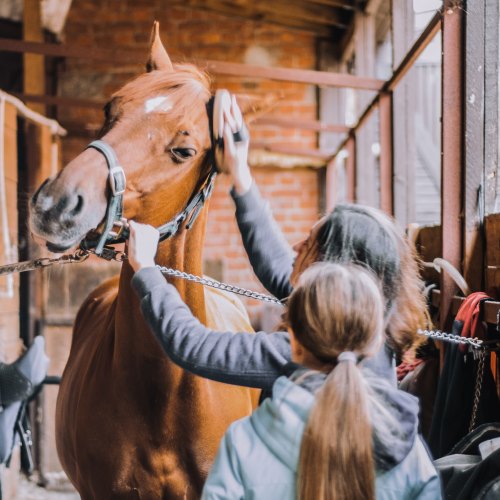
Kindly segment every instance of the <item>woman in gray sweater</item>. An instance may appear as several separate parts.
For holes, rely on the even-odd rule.
[[[417,329],[426,326],[426,307],[416,261],[411,247],[391,219],[377,209],[355,205],[337,205],[332,212],[319,220],[313,227],[308,237],[291,248],[274,221],[267,203],[262,200],[247,163],[248,140],[234,143],[234,133],[245,126],[235,99],[225,114],[224,137],[224,149],[217,154],[220,169],[232,176],[233,186],[231,193],[236,206],[236,218],[250,262],[257,276],[267,290],[279,299],[288,298],[299,275],[314,262],[323,261],[360,264],[372,270],[380,279],[385,300],[386,342],[378,354],[364,362],[371,371],[395,383],[395,354],[399,355],[417,342]],[[181,300],[176,290],[155,266],[154,259],[159,235],[154,228],[131,222],[129,249],[129,261],[135,272],[132,284],[140,299],[142,312],[166,353],[175,363],[195,374],[221,382],[270,390],[275,380],[287,371],[287,365],[291,359],[290,340],[287,332],[215,332],[200,323]]]

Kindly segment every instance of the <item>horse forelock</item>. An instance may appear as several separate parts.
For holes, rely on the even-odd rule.
[[[132,103],[142,103],[149,98],[162,95],[169,98],[171,106],[163,112],[167,115],[169,120],[176,121],[181,117],[193,113],[200,109],[200,104],[206,104],[210,98],[211,94],[210,88],[211,84],[208,74],[192,65],[188,64],[176,64],[173,71],[153,71],[143,74],[126,84],[112,96],[112,101],[118,102],[120,107]]]

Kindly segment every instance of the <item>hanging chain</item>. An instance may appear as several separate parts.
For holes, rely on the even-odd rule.
[[[481,394],[485,363],[486,355],[486,350],[482,349],[479,355],[479,360],[475,384],[473,405],[470,424],[469,427],[469,433],[475,428],[477,417],[479,405]]]
[[[228,284],[212,279],[198,276],[174,269],[157,265],[156,267],[163,273],[170,276],[190,281],[214,288],[262,301],[284,305],[281,301],[272,296],[260,293],[243,288]]]
[[[57,258],[42,258],[0,266],[0,276],[13,273],[18,273],[35,270],[35,269],[44,268],[57,264],[78,263],[85,261],[87,259],[91,252],[79,249],[74,252],[74,253],[61,256]]]
[[[448,342],[469,345],[477,349],[484,349],[483,342],[482,340],[475,338],[464,337],[444,332],[440,330],[436,330],[418,329],[417,334],[421,335],[438,340]]]

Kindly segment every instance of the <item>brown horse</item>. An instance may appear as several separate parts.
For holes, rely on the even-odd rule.
[[[78,312],[70,354],[59,391],[56,419],[58,453],[65,470],[83,499],[136,498],[146,499],[198,497],[222,436],[230,422],[250,413],[255,403],[255,392],[202,379],[185,372],[167,359],[142,317],[138,300],[130,286],[133,270],[124,262],[120,276],[104,283],[89,296]],[[180,212],[208,174],[211,143],[206,106],[211,96],[207,76],[191,65],[173,65],[160,41],[156,24],[148,72],[131,81],[114,95],[108,106],[102,139],[114,149],[127,177],[127,189],[124,196],[124,214],[127,218],[158,226]],[[105,218],[109,194],[107,167],[103,156],[95,149],[86,149],[55,177],[46,181],[33,196],[30,221],[34,235],[44,240],[49,250],[62,251],[77,244]],[[204,207],[193,227],[160,244],[156,260],[160,264],[199,275],[202,271],[202,251],[207,213]],[[176,281],[175,285],[193,313],[203,322],[213,327],[222,326],[213,320],[224,315],[225,327],[236,331],[251,328],[244,311],[237,311],[227,298],[219,294],[206,302],[202,285]],[[206,311],[222,301],[226,312]]]

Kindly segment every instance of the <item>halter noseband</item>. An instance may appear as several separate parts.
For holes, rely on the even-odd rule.
[[[86,250],[95,247],[95,254],[101,256],[106,245],[121,243],[128,239],[129,233],[125,219],[122,218],[123,208],[123,196],[126,186],[126,177],[123,169],[119,164],[113,148],[103,140],[95,140],[86,147],[96,149],[104,156],[109,171],[108,178],[111,195],[108,201],[104,228],[97,242],[85,239],[81,242],[80,247]],[[214,98],[212,97],[207,104],[207,112],[209,116],[209,121],[211,145],[210,155],[211,167],[210,172],[198,191],[191,198],[184,209],[167,222],[157,228],[160,234],[160,241],[163,241],[175,235],[179,230],[182,223],[187,220],[185,228],[190,229],[194,223],[205,203],[212,193],[217,172],[215,165],[215,141],[213,132],[213,108]],[[116,227],[116,231],[112,230]]]

